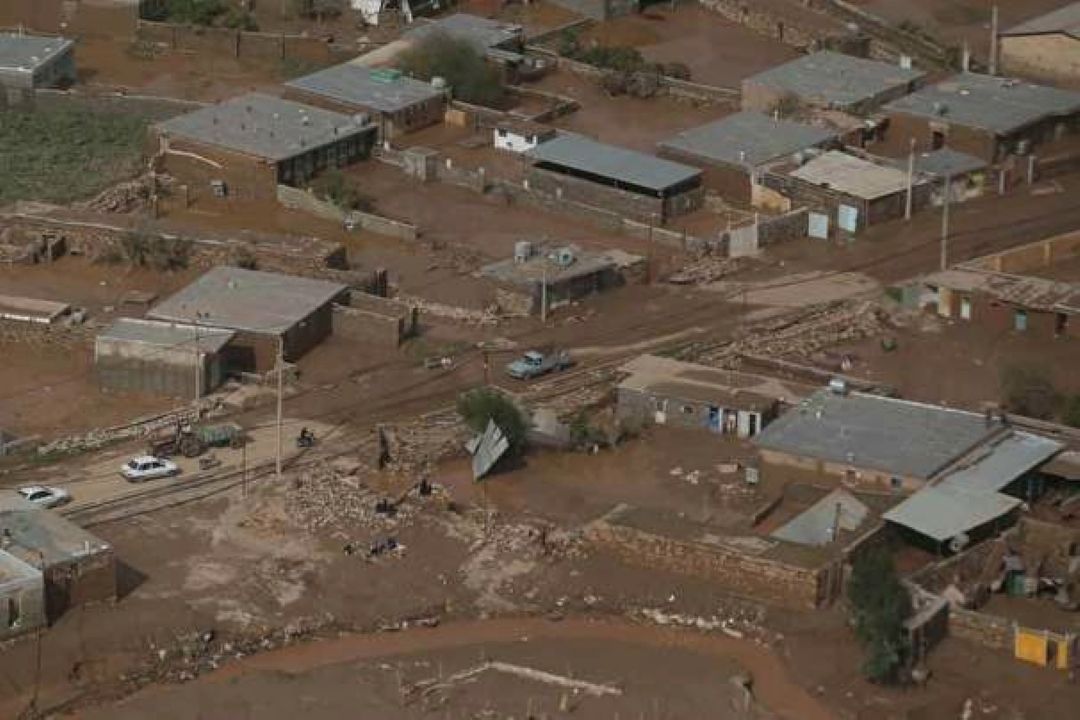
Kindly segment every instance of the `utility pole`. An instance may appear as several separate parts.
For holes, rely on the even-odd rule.
[[[910,220],[912,215],[913,199],[913,182],[916,140],[913,136],[909,141],[909,151],[907,177],[907,182],[905,208],[905,220]]]
[[[944,200],[942,216],[941,241],[941,270],[944,271],[948,268],[948,260],[947,245],[948,233],[949,213],[951,190],[951,176],[946,173],[944,188]]]
[[[998,57],[998,8],[995,4],[991,10],[991,31],[990,46],[989,69],[989,74],[993,76],[997,75]]]
[[[284,361],[284,334],[278,336],[277,371],[277,395],[276,418],[276,477],[280,482],[282,475],[282,442],[283,420],[282,414],[283,410],[283,383]]]
[[[541,300],[541,320],[542,324],[546,324],[547,310],[547,261],[546,258],[543,260],[542,275]]]

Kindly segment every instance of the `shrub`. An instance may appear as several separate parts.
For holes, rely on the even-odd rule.
[[[248,11],[238,6],[232,6],[224,15],[221,23],[224,27],[252,32],[258,31],[259,27],[255,17]]]
[[[434,77],[443,77],[449,83],[454,96],[466,102],[484,106],[497,107],[504,100],[504,91],[499,72],[489,64],[483,55],[467,41],[452,37],[444,32],[432,32],[411,48],[402,53],[397,60],[397,67],[407,74],[425,80],[430,80]]]
[[[316,177],[310,185],[316,196],[334,204],[343,210],[352,211],[370,212],[373,206],[373,202],[371,198],[361,193],[357,187],[348,181],[344,174],[339,169],[331,169]]]
[[[508,456],[517,457],[524,453],[527,443],[527,423],[521,412],[508,397],[498,391],[486,388],[481,388],[466,393],[459,397],[457,404],[458,412],[470,429],[478,433],[483,432],[491,419],[501,428],[509,443]]]
[[[877,547],[856,558],[848,588],[848,597],[856,635],[864,650],[863,671],[867,678],[876,682],[891,682],[895,680],[907,652],[903,622],[911,613],[910,596],[896,575],[891,556],[887,548]]]
[[[1014,365],[1005,368],[1002,373],[1001,382],[1002,395],[1005,407],[1010,412],[1038,419],[1050,419],[1055,415],[1061,403],[1061,397],[1044,371],[1036,366]]]
[[[1080,395],[1072,395],[1066,400],[1062,413],[1062,422],[1068,426],[1080,428]]]
[[[292,12],[299,17],[316,18],[321,21],[327,18],[333,18],[341,16],[346,8],[346,0],[292,0]]]

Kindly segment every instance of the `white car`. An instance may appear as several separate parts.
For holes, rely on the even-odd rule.
[[[60,506],[70,502],[71,496],[69,492],[60,488],[41,486],[26,486],[18,489],[19,495],[28,501],[37,505],[48,508],[52,508]]]
[[[131,482],[138,482],[177,475],[180,471],[179,467],[172,461],[151,456],[140,456],[131,459],[121,467],[120,471],[124,478]]]

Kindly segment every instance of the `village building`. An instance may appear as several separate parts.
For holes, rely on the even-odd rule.
[[[563,133],[526,153],[532,164],[527,172],[525,181],[530,189],[550,196],[599,208],[631,219],[654,224],[663,224],[668,219],[691,212],[701,207],[703,201],[702,172],[696,168],[620,147],[605,144],[579,135]]]
[[[889,116],[887,135],[890,142],[899,147],[914,139],[919,150],[931,150],[946,147],[978,157],[990,163],[998,163],[1011,154],[1026,155],[1041,144],[1053,141],[1080,130],[1080,93],[1034,84],[1016,79],[966,73],[923,88],[884,107]]]
[[[354,115],[360,113],[368,114],[377,127],[379,140],[387,140],[442,122],[449,95],[448,89],[406,76],[401,71],[390,68],[370,68],[350,61],[286,82],[285,87],[285,98],[337,112]]]
[[[479,275],[495,282],[495,302],[505,312],[520,314],[540,314],[563,306],[591,295],[641,279],[645,271],[644,258],[615,250],[599,253],[585,251],[573,245],[554,247],[520,240],[516,245],[514,257],[484,266]]]
[[[1075,83],[1080,80],[1080,2],[1074,2],[1056,10],[1029,20],[999,33],[1000,64],[1005,73],[1055,83]]]
[[[1080,286],[1032,276],[1022,276],[968,267],[958,267],[932,274],[923,279],[920,306],[934,308],[939,316],[980,325],[993,331],[1022,333],[1041,338],[1080,337]]]
[[[506,118],[497,122],[493,130],[493,146],[497,149],[518,153],[525,153],[535,148],[540,144],[556,137],[559,132],[553,127],[530,121],[513,118]]]
[[[20,104],[34,89],[60,87],[74,83],[76,79],[76,71],[73,41],[59,37],[47,37],[5,33],[0,33],[0,106]]]
[[[38,507],[8,490],[0,494],[0,640],[32,631],[55,621],[70,608],[96,602],[113,601],[116,596],[116,557],[111,546],[52,511]]]
[[[659,143],[659,155],[704,169],[704,183],[728,199],[750,203],[764,172],[778,163],[791,162],[794,157],[811,149],[827,148],[837,145],[836,133],[828,129],[776,118],[754,111],[742,111],[708,124],[684,131]]]
[[[916,70],[830,51],[823,50],[772,68],[743,80],[742,87],[742,109],[770,113],[777,109],[789,111],[799,106],[835,110],[861,115],[870,113],[890,101],[912,92],[924,78],[924,73]]]
[[[856,235],[868,226],[905,216],[909,177],[906,172],[885,161],[878,162],[839,151],[830,151],[815,156],[803,163],[777,167],[764,175],[763,185],[789,199],[796,206],[810,207],[808,232],[811,238],[830,238]],[[932,198],[932,185],[921,176],[912,179],[912,210],[917,210],[929,204]]]
[[[794,405],[801,401],[807,389],[799,384],[747,373],[718,369],[651,355],[643,355],[622,366],[621,370],[630,374],[617,386],[616,418],[621,422],[632,422],[641,425],[665,425],[703,429],[717,434],[745,438],[755,436],[777,417],[783,407]]]
[[[161,169],[174,175],[195,188],[218,194],[266,200],[276,198],[278,184],[299,187],[325,169],[342,167],[368,158],[378,129],[366,116],[346,115],[258,93],[250,93],[158,123],[151,128],[157,142],[157,157]]]
[[[133,392],[188,398],[210,394],[224,382],[227,372],[227,345],[236,336],[234,331],[186,324],[129,318],[120,318],[95,338],[94,367],[100,387],[108,391]]]
[[[950,202],[960,202],[981,195],[990,184],[989,179],[990,168],[987,161],[972,155],[945,147],[935,150],[917,153],[914,157],[914,173],[933,185],[931,204],[938,205],[944,202],[946,185],[948,188]],[[900,158],[895,161],[896,167],[906,172],[908,162],[907,158]]]
[[[349,290],[345,285],[327,281],[274,273],[248,270],[230,266],[220,266],[212,269],[178,292],[152,308],[146,317],[153,320],[234,331],[235,335],[227,348],[227,366],[230,371],[264,372],[275,367],[279,352],[288,363],[294,361],[325,339],[332,332],[334,304],[349,304]]]

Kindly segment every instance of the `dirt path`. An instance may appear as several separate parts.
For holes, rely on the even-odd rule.
[[[239,660],[197,681],[201,683],[231,683],[246,674],[260,672],[304,673],[328,666],[391,656],[518,641],[526,637],[531,640],[590,640],[686,650],[714,659],[737,662],[752,674],[756,698],[780,717],[802,720],[830,720],[834,717],[822,704],[791,679],[787,669],[777,655],[756,644],[720,635],[711,635],[613,620],[595,621],[583,619],[569,619],[557,622],[533,618],[460,622],[432,628],[374,635],[360,634],[292,646]],[[163,691],[159,686],[138,693],[143,696]]]

